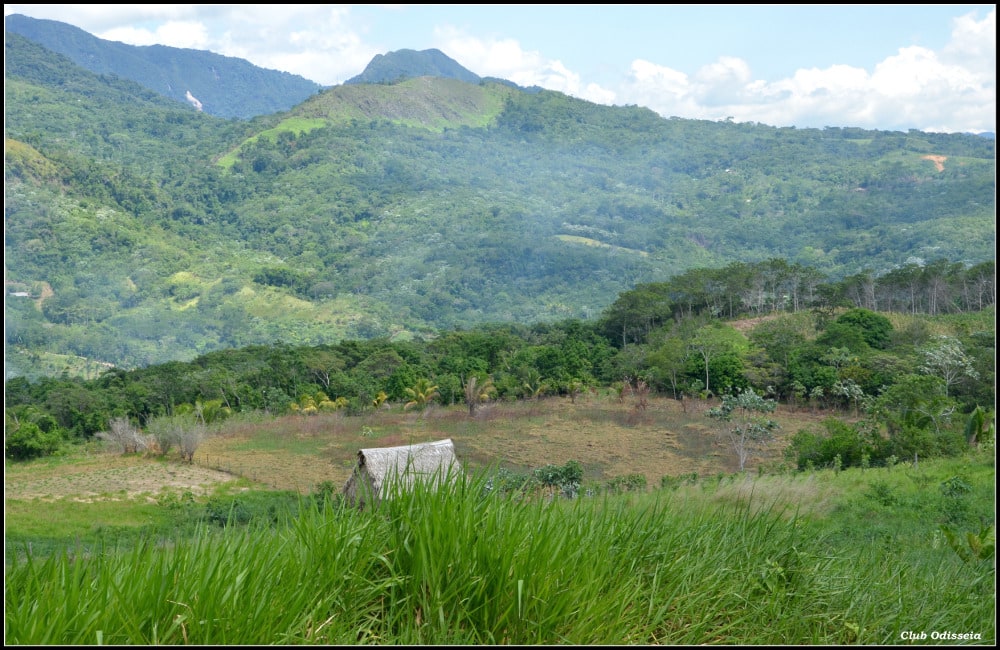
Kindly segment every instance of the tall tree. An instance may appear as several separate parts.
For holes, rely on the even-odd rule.
[[[949,336],[939,336],[932,343],[920,349],[923,359],[920,370],[925,373],[939,377],[944,381],[945,396],[949,396],[950,388],[966,378],[975,379],[979,377],[979,373],[973,365],[972,359],[967,356],[961,343],[957,338]]]
[[[647,356],[646,361],[649,365],[651,377],[661,386],[669,386],[674,398],[678,398],[680,385],[679,381],[684,369],[687,353],[684,341],[679,336],[666,336],[659,341]]]
[[[640,285],[633,289],[622,293],[601,317],[601,330],[611,341],[620,341],[621,347],[634,343],[642,343],[649,333],[666,322],[672,314],[672,304],[667,291],[668,287],[667,283],[649,283]]]
[[[701,360],[704,370],[704,389],[706,393],[711,393],[710,378],[710,365],[712,360],[724,354],[736,352],[741,341],[745,344],[745,338],[736,330],[730,326],[717,322],[713,322],[698,329],[688,343],[689,353],[695,355]]]

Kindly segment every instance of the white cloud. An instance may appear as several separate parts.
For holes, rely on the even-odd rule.
[[[205,5],[140,4],[113,5],[71,4],[67,5],[5,5],[5,15],[9,13],[24,13],[36,18],[60,21],[77,26],[95,35],[126,25],[156,21],[193,19],[205,14]]]
[[[721,57],[714,63],[700,68],[694,76],[691,89],[700,104],[710,107],[746,101],[748,86],[752,81],[749,67],[746,62],[734,57]]]
[[[732,117],[739,122],[759,122],[772,125],[814,127],[848,125],[870,128],[956,132],[964,130],[962,125],[981,124],[984,130],[995,130],[995,11],[979,22],[971,15],[956,19],[951,42],[940,54],[923,47],[903,47],[898,53],[874,65],[872,71],[845,65],[797,70],[791,78],[770,82],[753,79],[748,63],[736,58],[723,57],[699,70],[693,77],[649,61],[635,60],[615,99],[620,103],[635,103],[647,106],[663,115],[717,120]]]
[[[350,8],[345,6],[323,5],[232,5],[224,22],[225,30],[216,37],[216,46],[210,49],[224,55],[242,58],[262,67],[290,72],[326,85],[336,85],[361,72],[380,50],[365,43],[350,21]]]
[[[200,49],[210,49],[210,41],[207,28],[203,23],[195,21],[169,21],[158,26],[153,30],[137,28],[129,26],[113,28],[94,35],[100,38],[106,40],[141,46],[159,44],[177,48]]]
[[[995,11],[991,11],[983,20],[977,21],[974,12],[955,19],[950,42],[942,51],[942,60],[967,68],[980,75],[995,80],[996,66],[996,34]]]
[[[742,122],[757,122],[779,126],[816,127],[850,125],[865,128],[961,131],[964,124],[983,124],[982,130],[993,130],[995,123],[995,11],[978,21],[973,13],[955,20],[951,43],[939,53],[923,47],[906,47],[868,69],[846,65],[800,69],[788,78],[769,81],[754,78],[749,62],[735,57],[720,57],[691,75],[648,60],[635,59],[619,85],[611,88],[588,82],[558,59],[548,59],[536,51],[527,51],[514,39],[480,39],[448,26],[435,32],[437,47],[477,74],[508,79],[523,86],[536,85],[598,103],[644,105],[665,116],[717,120],[729,118]]]
[[[578,97],[594,103],[610,105],[618,103],[616,100],[617,94],[612,90],[606,89],[597,84],[591,83],[585,86],[578,95]]]
[[[331,5],[250,5],[137,5],[126,7],[107,5],[71,5],[68,14],[52,15],[52,19],[83,25],[97,37],[134,45],[162,44],[173,47],[209,50],[222,55],[244,59],[260,67],[291,72],[325,85],[335,85],[361,72],[374,56],[385,51],[365,43],[363,37],[352,25],[350,7]],[[33,10],[35,17],[50,17]]]
[[[435,29],[434,34],[435,47],[469,70],[482,77],[494,77],[508,80],[524,87],[537,86],[560,92],[597,103],[610,104],[615,101],[615,92],[594,83],[585,83],[578,74],[572,71],[561,60],[547,59],[538,51],[525,51],[516,39],[484,39],[473,37],[453,27],[442,26]]]
[[[561,88],[552,87],[553,90],[565,88],[569,85],[553,79],[546,72],[547,67],[551,65],[537,52],[525,52],[517,41],[513,39],[502,39],[486,40],[472,37],[452,27],[443,26],[434,29],[434,41],[437,48],[455,60],[461,65],[483,77],[496,77],[506,79],[525,86],[535,85],[547,77]]]

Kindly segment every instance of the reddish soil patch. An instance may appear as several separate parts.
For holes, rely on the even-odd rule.
[[[944,167],[943,163],[947,160],[947,156],[935,155],[926,155],[921,158],[924,160],[928,160],[934,163],[934,164],[938,172],[944,171]]]

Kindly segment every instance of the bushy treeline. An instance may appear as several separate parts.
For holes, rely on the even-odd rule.
[[[536,399],[548,395],[575,396],[595,388],[643,389],[678,399],[718,397],[749,391],[797,408],[835,410],[856,423],[831,428],[823,434],[805,433],[796,440],[800,464],[827,465],[837,457],[845,465],[880,462],[891,457],[949,453],[990,434],[992,411],[972,430],[965,430],[978,408],[991,408],[995,400],[995,330],[992,305],[984,311],[932,316],[883,313],[859,307],[786,312],[764,310],[786,306],[789,299],[777,285],[765,287],[760,320],[748,329],[712,316],[723,308],[718,294],[692,292],[696,278],[709,282],[726,276],[713,271],[689,272],[673,282],[640,286],[624,294],[597,319],[534,324],[490,324],[414,340],[370,339],[315,346],[259,345],[207,353],[189,362],[172,362],[131,370],[111,368],[92,381],[73,378],[11,379],[6,384],[7,457],[28,458],[52,453],[63,441],[86,440],[107,431],[111,422],[124,420],[141,429],[173,431],[162,419],[185,416],[203,425],[237,412],[263,411],[272,414],[337,410],[356,415],[380,407],[424,408],[430,404],[467,405],[471,417],[486,400]]]

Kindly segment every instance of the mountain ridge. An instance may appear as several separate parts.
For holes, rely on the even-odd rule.
[[[322,85],[290,73],[258,67],[242,59],[225,56],[207,51],[157,45],[137,46],[101,39],[77,27],[58,21],[32,18],[19,14],[5,15],[5,32],[18,34],[68,58],[76,64],[95,73],[113,75],[135,81],[154,92],[220,117],[244,119],[288,109],[322,89]]]
[[[320,344],[350,338],[410,338],[483,322],[532,322],[596,317],[623,291],[699,269],[758,263],[774,258],[836,282],[870,271],[882,275],[942,258],[965,267],[995,258],[995,143],[975,136],[867,131],[853,128],[800,129],[664,118],[645,108],[601,106],[552,91],[521,92],[507,84],[421,77],[394,84],[350,84],[326,89],[289,110],[241,121],[224,120],[155,95],[132,81],[92,73],[30,40],[9,35],[5,51],[7,241],[5,248],[8,281],[32,299],[7,300],[8,343],[18,355],[17,372],[28,372],[43,354],[72,354],[125,367],[192,358],[199,352],[257,343]],[[945,156],[941,171],[926,156]]]
[[[296,75],[258,67],[243,59],[224,56],[208,51],[159,45],[137,46],[101,39],[77,27],[58,21],[32,18],[19,14],[5,16],[5,32],[19,35],[68,58],[77,65],[98,74],[107,74],[129,79],[156,93],[220,117],[246,119],[288,110],[322,91],[337,86],[325,86]],[[404,48],[375,55],[363,71],[339,85],[379,84],[387,85],[423,77],[453,79],[472,84],[491,82],[530,92],[540,92],[540,87],[521,87],[510,81],[493,77],[482,77],[467,69],[438,49],[416,50]],[[204,72],[185,78],[178,71],[182,69]]]

